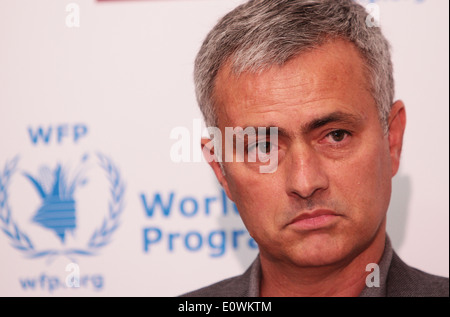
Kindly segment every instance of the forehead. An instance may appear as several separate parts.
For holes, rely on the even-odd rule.
[[[341,105],[348,108],[353,108],[359,103],[375,105],[370,93],[370,87],[363,59],[355,46],[345,40],[335,40],[298,56],[292,59],[283,66],[273,66],[259,73],[244,72],[238,75],[233,73],[232,66],[228,63],[222,67],[217,76],[214,95],[219,126],[223,124],[239,126],[249,123],[256,124],[256,122],[246,122],[258,116],[262,118],[282,112],[289,115],[304,109],[318,109],[325,105],[337,107]],[[359,111],[364,109],[351,109]]]

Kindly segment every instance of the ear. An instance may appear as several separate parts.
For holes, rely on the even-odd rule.
[[[398,172],[403,143],[403,138],[406,125],[406,113],[403,101],[398,101],[393,104],[389,117],[389,147],[391,160],[392,172],[392,177]]]
[[[215,153],[214,148],[214,143],[212,139],[206,138],[201,138],[201,144],[202,152],[205,159],[213,170],[215,174],[217,179],[225,191],[228,197],[232,200],[230,193],[226,177],[218,158]]]

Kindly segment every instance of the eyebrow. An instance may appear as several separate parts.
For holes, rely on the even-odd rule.
[[[301,127],[301,131],[306,134],[310,133],[315,130],[327,125],[331,123],[338,123],[350,125],[355,127],[359,125],[362,121],[361,117],[353,114],[345,113],[340,111],[336,111],[326,115],[322,117],[317,118],[305,124]],[[266,131],[266,135],[269,134],[270,128],[277,128],[278,130],[277,134],[281,136],[288,136],[292,134],[284,129],[275,125],[270,125],[267,127],[263,127]],[[258,134],[258,127],[250,126],[245,128],[253,128]],[[248,134],[253,136],[253,133]]]
[[[302,126],[302,131],[307,134],[328,124],[333,123],[340,123],[357,126],[362,120],[362,117],[352,114],[346,113],[338,111],[339,112],[334,112],[327,115],[323,117],[315,119],[308,123]]]

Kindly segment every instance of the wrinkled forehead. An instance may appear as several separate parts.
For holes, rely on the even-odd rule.
[[[305,104],[319,98],[336,98],[344,100],[351,99],[352,95],[364,92],[370,95],[371,87],[364,60],[357,48],[352,43],[342,40],[337,40],[322,45],[312,50],[302,53],[291,59],[283,65],[272,65],[256,71],[245,71],[237,74],[233,68],[232,59],[228,60],[219,71],[215,83],[213,96],[215,103],[215,109],[219,127],[222,121],[236,118],[255,108],[265,104],[278,105],[282,99],[284,104],[289,103],[300,105]]]

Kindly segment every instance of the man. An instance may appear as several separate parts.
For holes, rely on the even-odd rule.
[[[379,28],[366,24],[367,14],[362,6],[351,0],[252,0],[238,7],[223,18],[208,35],[196,59],[195,76],[197,97],[207,125],[225,132],[227,127],[239,127],[246,131],[267,131],[256,136],[224,133],[224,140],[202,139],[203,150],[216,176],[230,199],[234,201],[249,232],[259,245],[260,254],[245,274],[185,295],[188,296],[448,296],[449,279],[430,275],[407,266],[393,251],[386,233],[386,216],[391,194],[391,179],[398,171],[406,119],[405,108],[401,101],[394,102],[394,85],[389,47]],[[379,285],[368,285],[368,266],[379,272]],[[235,144],[229,161],[222,158],[230,137]],[[273,157],[277,165],[266,172],[260,171]],[[238,143],[245,144],[245,152],[237,153]],[[249,159],[256,152],[256,160]]]

